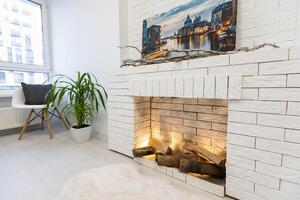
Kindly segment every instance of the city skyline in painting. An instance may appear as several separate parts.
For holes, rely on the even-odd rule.
[[[153,17],[145,19],[143,23],[142,39],[143,53],[147,55],[164,50],[198,49],[208,50],[225,51],[234,50],[235,46],[236,16],[236,0],[191,0],[191,1],[171,9],[165,13],[158,14]]]

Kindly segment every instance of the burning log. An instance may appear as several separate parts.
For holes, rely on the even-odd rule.
[[[168,155],[156,154],[156,159],[157,163],[159,166],[163,166],[179,168],[180,160],[180,159],[195,160],[200,161],[204,161],[200,157],[193,153],[176,153],[178,154]]]
[[[146,147],[138,148],[132,150],[134,158],[135,157],[140,157],[150,155],[155,153],[155,149],[153,147],[149,146]]]
[[[174,167],[179,168],[179,163],[180,157],[175,155],[168,155],[156,154],[156,160],[158,165],[161,166]]]
[[[183,144],[183,148],[188,151],[193,152],[201,156],[202,156],[210,161],[214,163],[218,166],[221,167],[225,167],[226,159],[225,157],[215,154],[205,149],[198,146],[193,145],[189,144],[185,144],[184,146]]]
[[[208,175],[215,178],[225,178],[226,173],[225,172],[225,168],[221,167],[218,166],[212,163],[207,163],[199,161],[183,159],[180,159],[180,161],[179,170],[184,173],[196,173],[204,175]]]
[[[149,144],[152,147],[159,151],[160,151],[160,153],[167,155],[171,154],[172,152],[172,150],[169,145],[154,138],[151,138]]]

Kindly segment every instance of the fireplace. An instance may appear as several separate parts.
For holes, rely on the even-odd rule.
[[[124,78],[124,82],[117,82],[112,84],[111,94],[122,94],[114,97],[112,107],[109,111],[109,131],[110,148],[121,153],[134,157],[136,161],[201,189],[208,191],[220,196],[224,196],[225,180],[226,144],[229,100],[240,99],[242,94],[242,76],[238,74],[228,75],[205,75],[203,69],[195,69],[189,70],[190,74],[182,74],[177,70],[181,68],[185,69],[190,64],[186,62],[162,64],[170,72],[159,72],[157,64],[143,67],[122,69],[123,76],[117,76]],[[145,78],[145,74],[153,76]],[[118,148],[125,145],[127,148]],[[218,59],[227,58],[222,56]]]
[[[171,147],[173,153],[177,153],[183,144],[193,145],[193,153],[199,146],[217,155],[226,155],[226,178],[206,178],[200,173],[183,173],[176,167],[160,166],[155,160],[153,154],[147,157],[136,157],[135,161],[193,186],[221,196],[226,195],[240,199],[291,199],[299,194],[291,195],[290,188],[299,187],[299,135],[300,130],[299,105],[299,48],[269,48],[256,51],[194,59],[188,61],[174,62],[135,67],[126,67],[119,70],[110,78],[108,112],[108,143],[110,149],[130,157],[134,157],[132,150],[137,148],[146,147],[150,144],[152,138]]]
[[[136,134],[140,137],[135,138],[138,142],[137,147],[133,149],[133,155],[139,163],[152,162],[156,169],[167,174],[167,171],[171,171],[172,176],[177,173],[181,180],[186,181],[186,176],[193,176],[216,185],[217,189],[216,191],[220,191],[220,187],[224,187],[226,152],[227,118],[228,118],[228,101],[220,99],[188,98],[160,97],[134,97],[137,109],[135,112],[136,116],[135,120],[146,130]],[[218,193],[221,197],[224,192]],[[211,187],[213,192],[215,187]]]
[[[223,197],[224,192],[226,152],[226,144],[228,109],[228,101],[220,99],[190,98],[160,97],[134,97],[135,107],[136,105],[135,115],[135,119],[138,125],[136,141],[137,145],[133,150],[133,155],[136,161],[142,163],[152,163],[153,168],[159,171],[173,176],[173,174],[182,181],[186,181],[187,177],[195,177],[208,182],[209,191],[213,192]]]

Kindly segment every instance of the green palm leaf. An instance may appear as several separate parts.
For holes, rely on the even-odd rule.
[[[105,103],[108,96],[104,87],[100,85],[95,75],[91,73],[83,73],[77,72],[77,76],[74,80],[68,76],[58,74],[51,77],[51,79],[55,78],[52,89],[48,94],[46,99],[47,109],[49,109],[53,104],[62,107],[62,112],[66,120],[69,124],[80,128],[87,124],[87,125],[91,125],[94,119],[95,115],[99,112],[102,107],[106,110]]]

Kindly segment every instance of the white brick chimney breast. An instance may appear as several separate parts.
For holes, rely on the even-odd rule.
[[[109,116],[108,139],[110,149],[132,157],[132,149],[145,143],[150,135],[150,108],[149,97],[170,97],[216,99],[224,99],[228,101],[227,154],[226,195],[240,199],[250,200],[254,199],[291,200],[300,199],[300,46],[288,49],[280,48],[265,48],[250,52],[243,52],[234,54],[195,59],[176,63],[167,63],[135,67],[126,67],[119,70],[110,78],[109,89],[108,116]],[[175,170],[165,169],[156,169],[162,170],[178,179],[211,192],[209,186],[195,183],[194,177],[184,176]],[[152,162],[145,163],[149,166],[156,167]],[[222,196],[222,188],[219,188],[218,195]],[[142,109],[143,114],[136,111]]]

